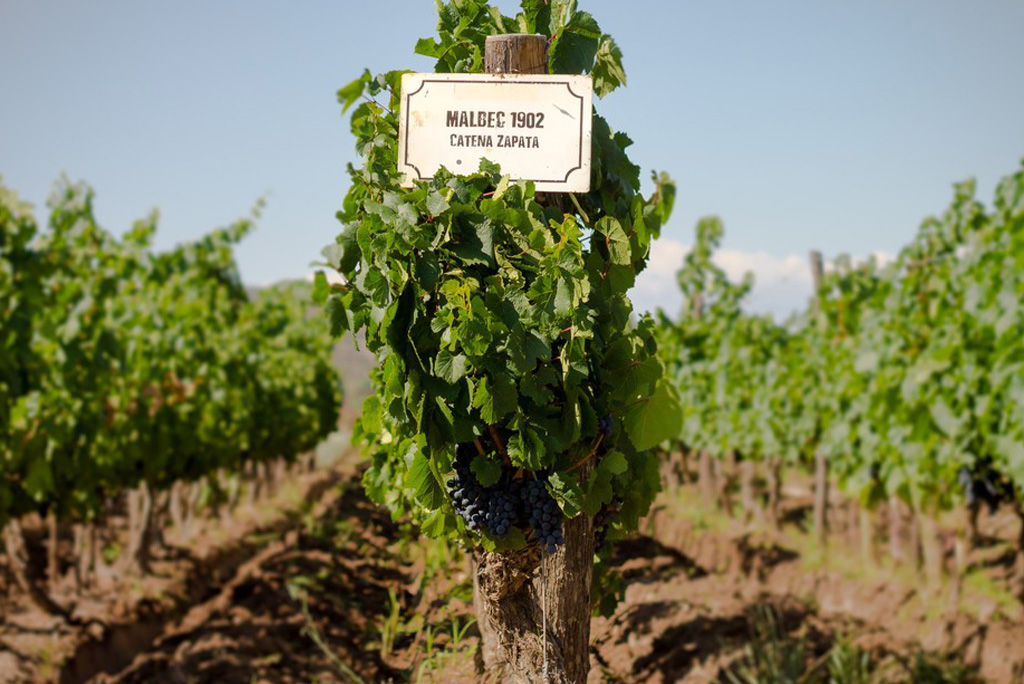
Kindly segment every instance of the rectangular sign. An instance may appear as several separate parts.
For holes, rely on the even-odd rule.
[[[405,176],[405,185],[411,186],[413,181],[430,179],[442,165],[456,175],[477,172],[481,158],[498,163],[503,173],[515,180],[532,180],[540,192],[588,192],[590,187],[592,105],[592,81],[590,76],[567,75],[411,74],[402,75],[398,168]]]

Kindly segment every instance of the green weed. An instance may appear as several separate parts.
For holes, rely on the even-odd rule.
[[[354,684],[367,684],[364,680],[335,654],[314,621],[308,607],[308,592],[310,588],[316,588],[315,582],[308,577],[298,576],[288,583],[287,589],[290,597],[299,603],[304,622],[303,633],[308,636],[329,661],[338,673],[342,680]]]
[[[872,654],[842,638],[836,639],[823,654],[815,658],[814,649],[805,635],[788,635],[780,627],[778,614],[770,607],[759,610],[750,620],[751,640],[740,657],[718,679],[724,684],[981,684],[982,680],[973,669],[952,659],[920,651],[907,659],[891,653]]]

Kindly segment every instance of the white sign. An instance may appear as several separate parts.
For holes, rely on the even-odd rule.
[[[443,166],[453,173],[466,175],[477,171],[481,158],[499,164],[502,172],[515,180],[533,180],[537,190],[551,192],[587,192],[590,188],[592,103],[592,81],[590,76],[566,75],[515,75],[410,73],[402,76],[398,171],[405,174],[405,184],[410,187],[415,180],[428,180]]]

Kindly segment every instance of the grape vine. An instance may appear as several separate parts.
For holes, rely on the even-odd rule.
[[[540,195],[529,181],[514,181],[486,160],[468,174],[456,176],[443,169],[433,180],[402,189],[396,167],[400,71],[373,77],[368,72],[339,91],[339,102],[353,109],[351,128],[364,164],[350,170],[352,184],[339,215],[343,232],[323,251],[327,264],[341,276],[338,283],[318,274],[316,289],[336,335],[361,332],[379,364],[372,377],[375,394],[366,401],[353,438],[362,442],[371,461],[364,482],[372,498],[416,519],[426,535],[452,535],[490,551],[516,549],[532,543],[552,553],[563,540],[562,521],[619,503],[607,524],[613,535],[635,528],[659,487],[657,461],[651,449],[676,431],[681,408],[657,358],[653,319],[636,319],[626,293],[646,264],[651,244],[671,210],[676,189],[667,176],[653,176],[654,193],[646,200],[639,195],[639,170],[624,153],[631,141],[594,114],[592,192],[573,196]],[[415,51],[436,58],[438,72],[480,72],[486,35],[514,32],[539,32],[550,36],[549,63],[552,73],[591,73],[599,97],[625,82],[620,51],[589,15],[567,2],[525,2],[517,17],[507,17],[478,0],[439,4],[438,38],[420,40]]]
[[[238,276],[232,248],[253,229],[248,219],[162,253],[151,250],[156,215],[138,222],[119,240],[96,223],[91,188],[60,182],[51,198],[48,227],[40,230],[29,208],[0,186],[0,524],[25,513],[55,511],[61,518],[80,520],[93,518],[108,499],[143,482],[158,490],[180,480],[193,481],[221,469],[238,470],[243,464],[296,455],[309,449],[336,427],[341,387],[329,362],[330,346],[322,332],[322,318],[309,313],[311,283],[283,284],[264,290],[251,302]]]
[[[809,307],[783,326],[741,310],[751,282],[732,283],[711,259],[722,237],[721,222],[710,218],[698,224],[696,242],[678,275],[685,305],[677,317],[660,314],[658,336],[661,356],[683,399],[685,416],[676,447],[721,459],[738,458],[771,463],[808,464],[821,449],[842,489],[869,509],[882,501],[901,500],[912,510],[930,517],[963,504],[975,511],[982,503],[991,510],[1008,503],[1024,521],[1024,277],[1024,169],[1002,179],[990,209],[975,199],[973,181],[956,185],[949,209],[924,221],[914,239],[892,262],[855,264],[847,257],[837,258]]]

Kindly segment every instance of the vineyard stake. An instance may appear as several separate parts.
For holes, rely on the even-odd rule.
[[[814,507],[813,516],[814,537],[823,550],[827,543],[827,513],[829,493],[829,465],[822,448],[820,444],[816,447],[815,455]],[[823,258],[821,252],[814,250],[809,255],[815,295],[813,301],[813,309],[816,314],[820,312],[821,304],[821,291],[823,279]]]

